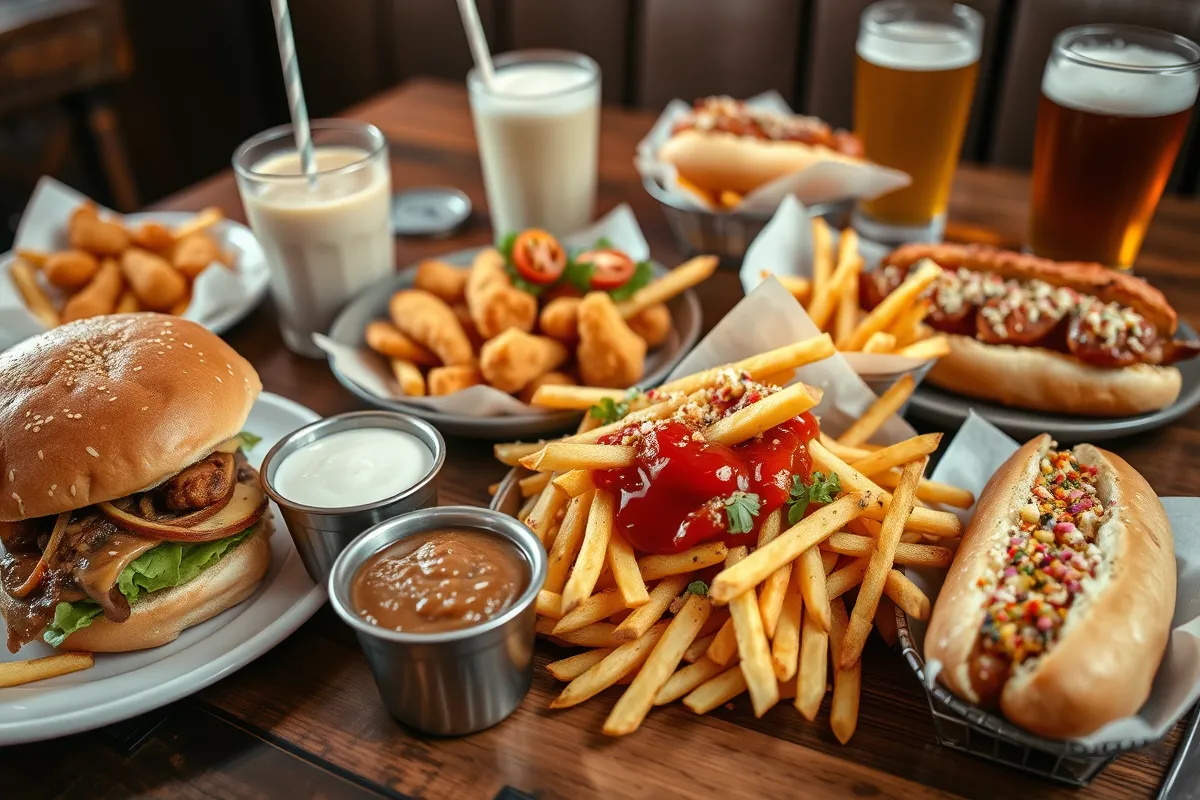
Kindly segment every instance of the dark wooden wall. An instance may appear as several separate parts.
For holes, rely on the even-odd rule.
[[[494,51],[549,46],[584,51],[601,63],[605,101],[654,109],[670,98],[722,92],[741,96],[775,88],[800,109],[842,125],[850,125],[855,39],[859,15],[870,0],[479,0],[480,12]],[[202,2],[125,0],[125,16],[135,61],[134,76],[113,93],[143,199],[151,201],[223,168],[239,141],[287,118],[268,0],[206,0]],[[430,75],[461,81],[472,63],[452,0],[291,0],[300,63],[312,114],[329,115],[413,76]],[[1180,0],[964,0],[985,15],[986,32],[980,79],[963,156],[971,160],[1028,167],[1040,76],[1054,32],[1066,26],[1095,21],[1136,21],[1200,37],[1200,1]],[[1179,191],[1195,191],[1200,164],[1193,135],[1171,186]]]

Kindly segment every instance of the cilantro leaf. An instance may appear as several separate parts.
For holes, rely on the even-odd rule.
[[[628,299],[636,292],[648,284],[653,276],[653,268],[651,262],[647,261],[637,262],[634,274],[625,284],[610,291],[610,295],[615,302],[619,302]]]
[[[750,532],[754,525],[754,517],[758,515],[761,503],[758,494],[736,491],[722,502],[727,516],[728,530],[730,534],[742,534]]]
[[[707,596],[709,587],[703,580],[697,580],[688,584],[685,590],[685,594],[694,594],[702,596]]]
[[[621,419],[629,412],[629,400],[615,401],[610,397],[605,397],[589,409],[589,416],[600,421],[604,424],[615,422]]]
[[[832,502],[842,490],[839,476],[835,473],[830,473],[828,479],[821,471],[814,471],[811,476],[811,482],[806,484],[801,476],[793,475],[793,484],[789,493],[788,510],[788,522],[792,526],[801,520],[810,503],[817,503],[824,504]]]

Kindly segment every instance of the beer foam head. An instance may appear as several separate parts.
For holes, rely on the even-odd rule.
[[[1062,106],[1092,113],[1122,116],[1163,116],[1185,110],[1194,104],[1200,84],[1200,76],[1195,72],[1182,74],[1134,73],[1105,68],[1102,64],[1085,64],[1062,57],[1052,57],[1047,64],[1042,83],[1042,91],[1046,97]],[[1181,56],[1140,46],[1116,43],[1102,44],[1080,44],[1071,47],[1071,52],[1091,60],[1119,66],[1170,67],[1187,63]]]
[[[907,20],[898,20],[861,28],[856,47],[857,54],[865,60],[878,66],[909,71],[935,71],[955,69],[966,66],[978,60],[980,53],[979,41],[967,31],[939,23]]]
[[[493,87],[472,92],[472,101],[479,110],[495,114],[550,115],[575,112],[595,102],[599,86],[592,73],[580,66],[564,63],[527,63],[502,66],[495,71]]]

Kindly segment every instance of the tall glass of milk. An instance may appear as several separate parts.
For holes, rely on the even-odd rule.
[[[386,139],[376,126],[345,120],[312,120],[311,126],[316,168],[315,180],[304,176],[290,124],[270,129],[250,138],[235,151],[233,162],[241,197],[250,224],[265,253],[271,277],[270,284],[285,344],[293,351],[316,359],[325,355],[312,342],[312,333],[325,333],[344,304],[359,291],[392,273],[395,260],[390,218],[390,174]]]
[[[500,55],[494,59],[495,80],[489,88],[475,69],[468,74],[468,87],[488,203],[496,237],[531,227],[542,228],[561,236],[591,222],[596,199],[600,88],[600,71],[595,61],[581,54],[551,50],[529,50]]]

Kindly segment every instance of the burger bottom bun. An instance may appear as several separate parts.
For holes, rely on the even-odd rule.
[[[1142,364],[1121,368],[1102,368],[1089,365],[1072,356],[1040,348],[984,344],[967,336],[949,335],[950,353],[937,361],[927,377],[932,385],[955,393],[998,402],[1004,405],[1085,416],[1129,416],[1161,409],[1173,403],[1181,391],[1182,376],[1177,368]]]
[[[255,532],[191,581],[179,586],[154,592],[132,605],[130,618],[119,624],[99,615],[89,626],[69,635],[60,646],[59,650],[102,652],[121,652],[159,647],[176,639],[183,630],[201,623],[247,599],[255,590],[265,575],[271,560],[270,540],[272,525],[268,516]]]

